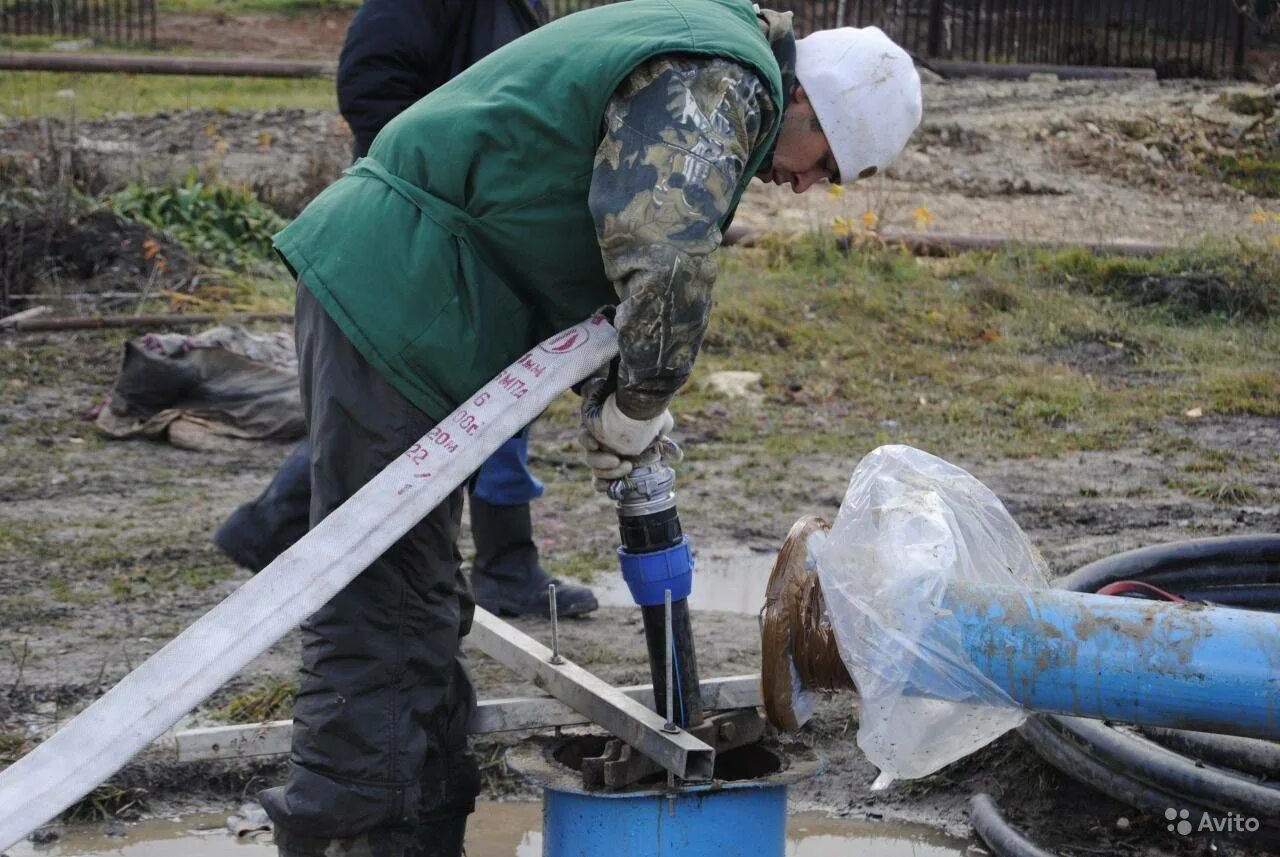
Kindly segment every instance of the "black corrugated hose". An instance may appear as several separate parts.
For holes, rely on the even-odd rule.
[[[1258,832],[1237,834],[1240,842],[1258,851],[1280,851],[1280,831],[1274,826],[1280,818],[1280,744],[1270,741],[1167,729],[1143,729],[1141,734],[1088,719],[1034,714],[1019,732],[1053,767],[1119,801],[1164,818],[1167,809],[1188,810],[1190,817],[1236,815],[1257,818],[1263,827]],[[1245,609],[1280,612],[1280,533],[1184,541],[1121,553],[1084,566],[1055,584],[1062,589],[1091,593],[1117,581],[1141,581],[1186,599]],[[1008,824],[988,795],[974,795],[969,814],[977,832],[998,857],[1053,857]]]

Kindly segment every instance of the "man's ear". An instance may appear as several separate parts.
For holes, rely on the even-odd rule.
[[[792,95],[792,103],[801,105],[810,103],[806,92],[801,84],[797,82],[794,87]]]

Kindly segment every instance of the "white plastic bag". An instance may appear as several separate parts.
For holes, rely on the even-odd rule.
[[[857,465],[838,515],[818,557],[818,574],[842,659],[858,687],[861,703],[858,745],[882,773],[873,787],[882,789],[894,779],[923,777],[983,746],[1023,721],[1026,714],[1004,691],[982,675],[965,654],[957,623],[943,605],[947,587],[955,581],[1047,588],[1047,566],[997,497],[969,473],[919,449],[895,444],[875,449]]]

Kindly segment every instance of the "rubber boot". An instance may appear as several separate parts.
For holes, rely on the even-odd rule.
[[[407,851],[405,857],[461,857],[465,856],[464,839],[468,815],[462,814],[430,821],[415,834],[416,841],[414,847]]]
[[[428,821],[415,831],[395,831],[374,833],[348,839],[337,840],[291,835],[282,828],[276,827],[274,836],[278,857],[465,857],[464,841],[467,813]]]
[[[548,574],[539,564],[538,551],[532,537],[531,511],[528,504],[509,506],[494,505],[480,499],[474,493],[469,496],[472,533],[476,548],[471,580],[476,603],[495,614],[511,616],[534,615],[550,616],[547,585],[555,582],[557,610],[559,617],[582,615],[598,608],[597,599],[588,587],[566,583]]]
[[[308,532],[311,487],[310,476],[310,443],[304,442],[287,458],[269,484],[256,499],[237,508],[214,534],[213,541],[224,553],[239,565],[255,572],[260,571]]]

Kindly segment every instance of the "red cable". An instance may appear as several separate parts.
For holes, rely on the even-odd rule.
[[[1174,602],[1186,602],[1186,599],[1150,584],[1140,581],[1127,580],[1114,582],[1107,585],[1098,590],[1097,594],[1118,596],[1133,593],[1140,593],[1155,596],[1163,600]]]

